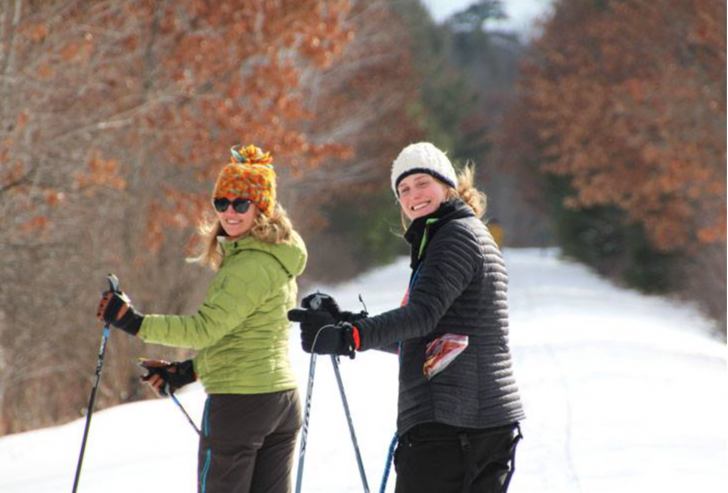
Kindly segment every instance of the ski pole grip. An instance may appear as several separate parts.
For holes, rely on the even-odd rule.
[[[314,310],[318,310],[322,309],[324,297],[325,296],[320,293],[316,293],[311,299],[309,303],[310,308]]]
[[[113,274],[111,273],[107,275],[107,279],[109,283],[110,288],[110,292],[111,291],[115,293],[119,293],[120,292],[119,287],[119,283],[118,278]]]

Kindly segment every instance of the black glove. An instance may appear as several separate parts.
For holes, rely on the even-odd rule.
[[[310,354],[313,342],[318,332],[322,327],[330,325],[335,325],[336,321],[332,315],[328,311],[309,309],[293,309],[288,312],[288,318],[291,322],[300,322],[302,349]]]
[[[289,315],[289,320],[301,323],[301,331],[302,347],[305,352],[319,354],[346,355],[353,359],[358,345],[358,329],[345,321],[337,324],[328,324],[320,325],[315,321],[321,319],[320,314],[325,312],[313,310],[290,310]]]
[[[124,331],[132,335],[136,335],[139,331],[144,315],[134,308],[129,298],[122,292],[105,291],[99,303],[96,316],[100,320]]]
[[[352,323],[368,316],[368,312],[364,311],[358,313],[347,311],[342,311],[333,297],[324,293],[317,292],[310,294],[302,299],[301,304],[302,308],[329,312],[336,322],[345,322]]]
[[[161,396],[167,396],[173,393],[180,388],[195,381],[197,377],[194,371],[192,360],[171,363],[163,360],[143,360],[138,363],[149,372],[140,378],[143,382],[147,383]]]
[[[366,318],[367,314],[365,311],[358,313],[341,311],[339,306],[332,296],[322,293],[313,293],[302,299],[301,306],[305,309],[294,309],[288,312],[288,319],[293,322],[299,322],[301,327],[301,338],[303,350],[308,353],[325,354],[347,355],[353,358],[358,344],[359,329],[351,326],[352,322]]]
[[[341,322],[336,325],[327,325],[322,327],[314,341],[313,346],[306,352],[313,352],[317,354],[321,354],[346,355],[353,359],[358,345],[358,329],[347,322]]]

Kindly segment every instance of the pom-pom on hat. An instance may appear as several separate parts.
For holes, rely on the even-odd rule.
[[[270,215],[275,206],[276,194],[276,175],[272,164],[273,160],[269,153],[265,153],[259,148],[253,145],[246,146],[239,145],[231,148],[231,161],[221,171],[217,179],[213,193],[213,198],[235,197],[250,199],[263,214]]]
[[[393,163],[391,174],[391,182],[394,193],[398,198],[399,194],[397,188],[400,182],[407,176],[418,173],[426,173],[438,179],[453,188],[457,188],[457,176],[452,164],[446,155],[440,150],[432,144],[427,142],[420,142],[408,146],[403,149]]]

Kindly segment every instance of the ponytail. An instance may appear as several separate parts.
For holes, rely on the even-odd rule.
[[[472,163],[468,163],[457,175],[458,182],[457,189],[448,188],[447,199],[460,199],[472,209],[476,217],[482,218],[487,209],[487,196],[475,187],[475,167]]]

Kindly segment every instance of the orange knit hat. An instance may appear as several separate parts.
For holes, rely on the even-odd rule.
[[[272,164],[273,160],[269,153],[265,153],[259,148],[253,145],[246,146],[239,145],[231,148],[231,161],[221,171],[217,179],[212,198],[235,197],[245,198],[252,201],[263,214],[270,215],[275,206],[276,194],[276,175]]]

